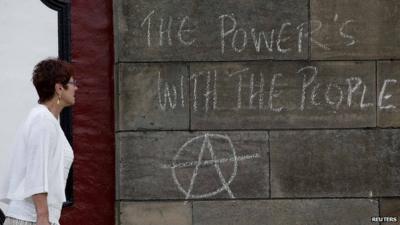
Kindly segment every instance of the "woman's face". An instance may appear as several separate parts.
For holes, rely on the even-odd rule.
[[[77,84],[73,77],[72,76],[67,84],[68,88],[64,89],[64,90],[62,94],[62,99],[66,105],[66,106],[70,106],[75,104],[75,93],[78,89]]]

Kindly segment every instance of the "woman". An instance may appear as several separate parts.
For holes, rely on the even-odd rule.
[[[16,140],[11,150],[11,163],[6,180],[0,188],[0,200],[8,204],[5,225],[23,224],[28,225],[50,225],[59,224],[59,220],[63,202],[65,202],[65,187],[68,174],[73,158],[73,152],[60,126],[58,118],[64,107],[75,105],[75,92],[78,88],[73,77],[73,71],[70,63],[57,59],[46,59],[36,65],[33,72],[32,80],[39,97],[38,105],[33,108],[17,133]]]

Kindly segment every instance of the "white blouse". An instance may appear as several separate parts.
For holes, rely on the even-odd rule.
[[[31,196],[40,193],[47,193],[47,199],[49,210],[49,219],[52,224],[59,224],[62,205],[66,200],[65,193],[66,180],[73,160],[73,151],[63,132],[59,122],[47,108],[46,106],[39,104],[31,110],[26,120],[17,132],[16,140],[11,150],[11,161],[7,175],[0,183],[0,201],[9,205],[5,213],[8,216],[28,221],[36,222],[36,211]]]

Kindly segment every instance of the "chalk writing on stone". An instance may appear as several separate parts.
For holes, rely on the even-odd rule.
[[[184,76],[180,74],[180,84],[177,80],[176,83],[164,81],[159,74],[157,84],[159,108],[163,111],[174,110],[179,106],[183,108],[185,104],[184,99],[189,95],[193,112],[200,113],[208,113],[221,110],[230,111],[253,110],[268,113],[277,113],[289,111],[300,112],[311,110],[321,110],[337,113],[341,110],[368,110],[376,105],[381,110],[388,110],[397,108],[391,102],[390,86],[398,82],[394,79],[385,80],[378,92],[377,103],[369,98],[375,88],[363,81],[363,76],[338,77],[337,79],[326,79],[316,66],[304,66],[290,73],[261,71],[247,67],[235,70],[214,69],[193,71],[190,77],[191,82],[190,93],[183,92],[187,84],[183,82]],[[291,87],[287,86],[287,82],[292,82]],[[292,95],[288,98],[290,92],[299,94]],[[179,95],[181,102],[178,103]]]
[[[220,52],[223,56],[228,49],[239,54],[245,50],[252,49],[257,53],[265,51],[272,53],[277,52],[282,54],[297,53],[302,53],[304,44],[309,37],[312,44],[326,51],[330,51],[331,47],[314,37],[325,26],[320,20],[314,19],[309,22],[295,23],[291,21],[287,21],[275,25],[267,30],[257,29],[257,24],[251,24],[244,26],[239,26],[239,22],[242,18],[238,17],[233,13],[227,13],[229,14],[215,15],[215,36],[219,37]],[[146,48],[160,48],[173,46],[192,47],[197,43],[200,38],[205,38],[196,35],[200,35],[205,28],[199,27],[199,22],[187,15],[180,16],[164,15],[158,15],[157,10],[151,10],[145,17],[140,20],[140,28],[136,32],[141,32],[146,35],[137,35],[145,39]],[[331,31],[337,33],[344,41],[340,44],[347,48],[356,45],[357,41],[354,35],[347,32],[348,28],[356,25],[355,20],[350,18],[338,22],[338,14],[336,13],[334,19],[335,22],[339,23],[337,30]],[[205,39],[200,41],[204,44],[218,44],[216,43],[207,43]],[[310,33],[306,30],[307,26],[311,27]],[[206,40],[214,42],[215,40]]]
[[[378,105],[379,109],[394,109],[397,107],[391,104],[384,105],[384,100],[389,100],[392,96],[392,95],[386,92],[386,90],[390,84],[391,83],[396,84],[397,82],[397,80],[393,79],[387,79],[383,81],[383,86],[381,89],[378,100]]]
[[[159,70],[158,75],[157,89],[158,91],[158,100],[160,108],[162,111],[166,111],[168,107],[169,106],[171,110],[175,109],[178,103],[178,95],[177,86],[173,84],[169,84],[167,81],[163,81],[161,77],[161,73]],[[181,103],[181,107],[183,108],[185,104],[184,99],[184,77],[185,76],[181,75],[180,84],[179,83],[180,88],[179,88],[181,99],[180,97]]]
[[[191,37],[191,35],[195,30],[194,28],[190,28],[190,16],[185,16],[181,19],[177,19],[171,16],[166,17],[168,18],[161,17],[154,19],[155,10],[153,10],[147,14],[145,18],[143,19],[141,24],[141,28],[144,29],[147,35],[145,36],[147,40],[147,47],[149,48],[157,46],[157,44],[154,45],[154,40],[157,40],[154,36],[158,36],[158,45],[159,47],[166,46],[170,46],[174,45],[173,38],[174,33],[173,28],[173,24],[175,26],[176,20],[179,25],[179,29],[176,33],[176,38],[179,42],[185,46],[191,46],[196,42],[196,38]],[[152,26],[157,22],[153,21],[155,20],[160,22],[156,24],[159,28],[156,33],[157,34],[153,34],[152,30]]]
[[[184,194],[186,199],[194,198],[195,199],[211,197],[216,195],[221,192],[226,191],[231,198],[235,198],[234,194],[229,186],[237,175],[238,167],[238,162],[246,160],[256,159],[262,157],[258,153],[250,155],[237,156],[235,148],[229,136],[218,134],[212,134],[206,133],[206,134],[192,138],[182,145],[174,157],[171,165],[162,165],[162,169],[171,169],[173,179],[179,190]],[[215,191],[197,194],[192,192],[196,184],[196,179],[199,172],[205,166],[213,166],[217,173],[221,186],[219,187],[215,187]],[[190,181],[189,187],[185,188],[177,174],[176,170],[187,167],[194,167],[194,169]],[[231,157],[227,158],[217,158],[216,154],[218,150],[213,147],[213,141],[221,141],[228,145],[223,148],[230,150]],[[198,151],[197,159],[193,161],[179,162],[186,151]],[[234,164],[230,175],[227,179],[222,172],[220,165],[229,163]],[[211,156],[211,160],[205,160],[204,157],[205,151],[208,151]],[[200,144],[202,139],[202,144]]]

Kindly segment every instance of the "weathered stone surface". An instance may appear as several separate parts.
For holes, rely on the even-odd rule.
[[[120,215],[121,225],[187,225],[192,225],[192,208],[191,204],[186,204],[183,202],[120,202]]]
[[[271,185],[272,197],[361,197],[384,196],[398,196],[400,192],[400,168],[398,164],[400,157],[400,130],[338,130],[302,131],[281,131],[271,132]]]
[[[399,117],[400,109],[399,111],[400,105],[400,61],[386,61],[384,62],[379,62],[378,65],[378,102],[378,127],[400,127],[400,115]]]
[[[118,100],[119,130],[157,129],[188,129],[189,125],[188,74],[187,67],[183,64],[119,64],[119,76],[118,83],[119,87],[118,94]]]
[[[308,29],[308,0],[285,0],[275,1],[255,0],[250,2],[245,0],[223,1],[204,0],[200,1],[188,1],[184,0],[170,1],[149,0],[145,1],[118,0],[116,4],[116,34],[119,61],[200,61],[217,61],[267,59],[308,59],[308,39],[305,34]]]
[[[386,223],[384,222],[380,224],[390,225],[389,224],[395,225],[399,225],[400,223],[400,198],[382,198],[384,199],[380,199],[380,216]],[[395,219],[392,218],[394,218],[398,221],[392,221]],[[386,217],[386,221],[385,219],[384,217]]]
[[[376,59],[399,58],[400,54],[400,38],[399,33],[400,13],[400,2],[395,0],[355,0],[351,1],[345,0],[334,0],[330,1],[318,0],[311,0],[311,16],[312,22],[310,23],[311,35],[311,59]]]
[[[120,153],[120,167],[119,186],[121,199],[178,199],[221,198],[269,198],[268,136],[266,132],[226,132],[210,133],[168,132],[134,132],[132,133],[119,133],[117,141]]]
[[[375,64],[371,62],[314,62],[310,63],[299,61],[295,62],[257,62],[235,63],[196,63],[190,64],[191,80],[191,129],[237,129],[328,128],[372,127],[376,127],[376,87]]]
[[[217,202],[213,201],[201,202],[193,202],[193,225],[258,225],[262,224],[275,225],[314,224],[317,225],[336,225],[373,224],[370,219],[373,216],[378,215],[378,202],[374,200],[360,199],[327,199],[323,200],[278,200],[240,201],[223,201]]]

